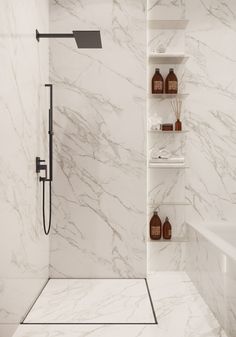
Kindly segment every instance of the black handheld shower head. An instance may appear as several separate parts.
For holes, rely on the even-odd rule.
[[[42,34],[37,31],[39,30],[36,30],[36,38],[38,42],[39,42],[41,38],[74,38],[76,42],[78,48],[89,48],[87,49],[94,48],[102,48],[101,36],[100,31],[73,31],[73,33],[56,33]]]

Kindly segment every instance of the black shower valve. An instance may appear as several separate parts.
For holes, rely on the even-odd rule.
[[[41,157],[36,157],[36,173],[40,173],[41,171],[45,171],[45,175],[44,177],[40,177],[40,181],[47,180],[47,165],[45,164],[41,164],[41,163],[46,161],[39,158]]]

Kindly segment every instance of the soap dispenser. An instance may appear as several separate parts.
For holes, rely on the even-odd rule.
[[[163,225],[163,238],[166,240],[170,240],[172,235],[172,227],[169,221],[169,219],[167,216]]]
[[[155,73],[152,79],[152,94],[160,94],[164,93],[164,80],[160,72],[160,69],[158,68],[156,68]]]
[[[170,94],[177,94],[178,92],[178,80],[174,72],[174,69],[172,68],[170,68],[169,73],[166,78],[165,83],[165,93]]]
[[[153,240],[160,240],[162,232],[161,234],[162,225],[160,217],[158,215],[157,211],[154,211],[154,213],[150,221],[150,238]]]

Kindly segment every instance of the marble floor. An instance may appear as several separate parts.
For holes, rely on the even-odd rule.
[[[24,324],[20,325],[13,337],[105,337],[121,337],[182,337],[227,337],[222,329],[188,277],[184,272],[159,272],[149,275],[148,280],[149,287],[158,321],[158,325],[146,325],[142,324],[130,325],[95,324],[91,325],[87,324],[83,325],[53,324]],[[36,315],[36,306],[32,311],[32,315]],[[56,308],[58,301],[52,304]],[[32,319],[31,312],[27,319]],[[132,295],[137,299],[135,291]],[[76,304],[74,300],[73,302],[76,309]],[[62,303],[61,308],[65,311]],[[101,302],[101,313],[103,311]],[[139,285],[136,290],[140,290]],[[128,290],[123,293],[128,294]],[[89,309],[93,310],[92,305]],[[60,292],[57,295],[62,296]],[[132,297],[131,293],[128,297]]]
[[[117,323],[123,324],[128,323],[149,323],[155,324],[155,317],[154,317],[146,283],[144,279],[50,279],[46,286],[23,323],[66,323],[84,323],[92,324]]]

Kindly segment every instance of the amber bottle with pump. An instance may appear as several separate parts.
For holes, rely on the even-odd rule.
[[[150,238],[153,240],[159,240],[161,239],[162,225],[160,217],[159,217],[157,212],[155,211],[150,221]]]
[[[156,68],[155,73],[152,79],[152,94],[160,94],[164,93],[164,80],[160,72],[159,68]]]
[[[165,92],[168,94],[177,94],[178,92],[178,80],[174,72],[174,69],[172,68],[170,68],[169,73],[166,78],[165,83]]]
[[[172,228],[168,218],[167,216],[163,225],[163,238],[166,240],[170,240],[172,235]]]

